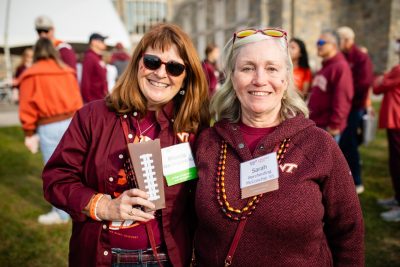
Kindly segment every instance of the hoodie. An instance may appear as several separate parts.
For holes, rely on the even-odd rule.
[[[319,128],[310,120],[299,115],[281,123],[274,131],[261,139],[252,154],[245,143],[237,123],[231,123],[226,120],[216,123],[214,127],[204,131],[198,139],[196,156],[199,179],[196,192],[196,210],[199,222],[195,235],[195,248],[196,260],[199,266],[222,266],[234,236],[238,223],[229,219],[220,209],[216,196],[216,180],[221,141],[225,140],[228,144],[225,171],[225,185],[227,198],[231,207],[242,209],[249,199],[240,200],[240,163],[256,158],[269,153],[286,138],[290,138],[289,146],[279,166],[279,189],[263,194],[255,210],[248,218],[233,259],[232,266],[318,266],[364,266],[363,220],[360,205],[349,168],[343,155],[331,136],[323,130]]]

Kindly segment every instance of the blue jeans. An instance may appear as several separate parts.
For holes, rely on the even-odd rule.
[[[37,132],[39,136],[40,141],[40,149],[42,153],[44,163],[45,165],[50,158],[68,127],[71,121],[71,119],[61,121],[38,126]],[[61,219],[68,220],[69,216],[66,212],[55,207],[52,207],[52,211],[54,211],[58,213]]]
[[[140,259],[139,262],[137,263],[128,263],[124,262],[118,263],[116,262],[112,262],[112,267],[159,267],[158,261],[144,262],[143,263]],[[146,250],[129,250],[117,248],[112,248],[112,253],[115,254],[134,254],[138,256],[141,260],[143,254]],[[169,260],[160,260],[161,263],[163,267],[172,267],[172,265]]]
[[[356,111],[351,111],[348,118],[347,126],[342,134],[339,145],[348,163],[352,173],[354,180],[355,185],[362,185],[361,173],[360,156],[358,148],[359,144],[359,140],[358,131],[362,125],[362,117],[365,113],[365,110],[358,110]]]

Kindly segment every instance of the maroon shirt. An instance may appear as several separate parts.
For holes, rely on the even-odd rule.
[[[85,53],[82,65],[82,69],[81,90],[83,99],[85,103],[88,103],[95,100],[102,99],[105,97],[108,91],[107,78],[107,73],[106,66],[102,59],[101,55],[97,54],[93,50],[89,49]]]
[[[372,84],[374,78],[373,75],[373,66],[371,61],[368,55],[360,50],[356,45],[353,45],[350,51],[343,53],[347,60],[351,69],[354,87],[354,95],[352,103],[352,110],[358,110],[365,109],[366,102],[368,97],[369,89]]]
[[[111,256],[110,235],[107,221],[97,222],[82,213],[92,196],[98,192],[112,195],[118,187],[118,174],[128,154],[119,116],[107,108],[104,101],[96,101],[86,105],[76,113],[70,125],[52,156],[46,165],[43,172],[43,185],[45,198],[55,206],[64,210],[70,214],[73,221],[72,233],[70,243],[69,266],[111,266]],[[165,183],[166,208],[162,209],[162,231],[170,260],[174,266],[188,266],[191,258],[192,248],[192,239],[191,230],[193,226],[193,182],[187,182],[168,187]],[[159,136],[162,147],[167,147],[180,142],[172,127],[174,103],[170,102],[157,114],[157,122],[160,126]],[[134,135],[138,131],[134,121],[135,113],[125,114],[131,127],[130,132]]]
[[[216,74],[216,70],[215,65],[208,61],[209,60],[205,60],[202,62],[202,66],[204,71],[207,78],[209,89],[209,96],[212,97],[216,90],[217,85],[218,81],[218,78]]]
[[[134,250],[151,248],[151,246],[147,233],[146,227],[144,223],[131,221],[133,222],[129,226],[128,223],[121,227],[121,222],[117,222],[118,227],[114,227],[110,224],[110,246],[113,248],[127,249]],[[156,139],[158,137],[160,130],[156,120],[156,116],[154,111],[148,111],[144,118],[137,120],[135,117],[134,121],[135,125],[139,125],[137,135],[141,133],[152,140]],[[162,227],[160,213],[156,211],[156,218],[147,222],[151,224],[155,241],[157,246],[163,244]],[[126,171],[122,168],[119,173],[117,190],[113,193],[112,197],[117,197],[122,193],[130,188],[126,176]]]
[[[77,61],[75,52],[71,45],[65,42],[58,40],[57,39],[54,43],[54,45],[59,52],[60,54],[60,56],[63,62],[68,65],[76,71],[76,69]]]
[[[240,128],[239,128],[244,140],[244,141],[249,148],[252,153],[254,152],[258,143],[261,139],[263,137],[273,132],[276,128],[276,127],[257,128],[255,127],[248,126],[241,122],[239,124]]]
[[[254,212],[248,218],[233,259],[232,266],[278,266],[315,267],[338,266],[359,267],[364,266],[364,232],[361,208],[349,167],[338,146],[327,132],[316,127],[313,122],[300,116],[282,122],[272,133],[265,136],[259,141],[253,154],[245,143],[237,124],[224,121],[216,123],[213,128],[203,131],[198,140],[198,148],[196,154],[199,179],[196,192],[196,210],[199,222],[195,235],[195,247],[196,259],[200,266],[223,266],[238,223],[227,218],[221,210],[217,200],[216,185],[217,170],[222,139],[228,143],[225,170],[225,187],[228,201],[233,208],[243,208],[249,199],[240,199],[240,163],[272,152],[277,144],[286,138],[290,138],[289,146],[279,167],[279,189],[263,195]]]
[[[350,68],[344,57],[340,52],[332,58],[327,60],[322,63],[323,67],[315,76],[312,83],[310,101],[309,99],[310,118],[315,122],[318,127],[325,128],[338,129],[342,132],[345,128],[347,124],[347,119],[350,111],[354,93],[353,86],[352,76]]]

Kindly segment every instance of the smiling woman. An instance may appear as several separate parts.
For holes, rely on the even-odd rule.
[[[73,220],[73,230],[70,243],[69,266],[188,266],[192,255],[194,209],[193,204],[194,182],[185,180],[170,186],[159,184],[159,180],[163,181],[161,160],[156,157],[161,154],[160,147],[167,147],[187,142],[192,145],[196,134],[209,123],[207,82],[194,47],[188,36],[177,26],[170,24],[158,24],[145,34],[133,53],[130,63],[118,81],[112,93],[104,100],[94,101],[78,111],[66,133],[43,172],[45,198],[56,206],[68,212]],[[153,185],[146,186],[147,192],[137,189],[138,181]],[[131,150],[140,155],[139,169],[136,164],[139,160],[131,160]],[[154,200],[161,199],[161,194],[165,200],[156,212]],[[157,176],[157,182],[152,182],[153,176]],[[187,154],[191,153],[189,144],[187,147]],[[148,159],[142,160],[143,154]]]
[[[363,266],[364,256],[362,214],[350,172],[345,159],[333,138],[307,118],[308,109],[293,85],[293,70],[287,46],[286,33],[279,29],[256,29],[237,31],[225,47],[223,57],[226,80],[211,102],[211,111],[217,121],[213,127],[205,130],[199,137],[196,154],[199,180],[197,185],[195,202],[197,215],[199,221],[195,235],[195,253],[198,266],[247,266],[303,266]]]

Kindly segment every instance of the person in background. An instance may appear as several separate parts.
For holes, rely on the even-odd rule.
[[[102,35],[98,33],[92,33],[89,38],[89,49],[85,53],[83,59],[82,67],[81,86],[81,91],[84,103],[88,103],[92,101],[102,99],[106,96],[108,92],[106,63],[102,59],[103,54],[107,48],[105,42],[104,42],[107,37]]]
[[[215,93],[217,89],[219,76],[220,76],[219,71],[217,65],[217,61],[219,57],[219,48],[214,44],[208,44],[205,50],[205,54],[206,58],[202,61],[202,66],[207,78],[209,89],[209,97],[211,98]]]
[[[364,235],[361,209],[349,168],[341,151],[331,136],[306,117],[309,110],[293,84],[293,69],[288,51],[286,34],[283,30],[267,28],[242,30],[235,33],[224,48],[223,63],[226,80],[211,101],[211,112],[216,121],[213,127],[203,131],[198,139],[196,154],[199,180],[197,184],[195,203],[198,221],[194,244],[197,266],[266,266],[364,266]],[[258,178],[264,183],[257,186]],[[249,189],[244,197],[245,189]]]
[[[21,60],[15,71],[15,72],[12,83],[13,87],[12,92],[12,100],[15,104],[19,102],[19,87],[18,83],[19,83],[18,79],[24,71],[30,67],[32,67],[31,66],[33,62],[33,49],[31,48],[25,48],[23,52],[21,58]]]
[[[74,70],[62,62],[57,51],[50,40],[46,38],[39,38],[34,47],[34,52],[33,65],[24,72],[19,79],[20,91],[19,115],[25,135],[25,144],[32,153],[37,153],[39,144],[43,156],[44,164],[48,161],[68,126],[72,117],[77,110],[82,107],[82,101],[77,80],[75,74]],[[38,222],[45,225],[64,223],[68,222],[69,218],[68,214],[61,210],[54,207],[49,213],[39,216]]]
[[[129,54],[125,52],[125,50],[122,44],[123,43],[118,42],[115,46],[115,49],[112,53],[110,64],[114,65],[117,69],[117,77],[120,77],[127,66],[129,62],[130,58]]]
[[[23,52],[20,63],[19,64],[16,69],[14,77],[16,79],[18,79],[23,72],[32,65],[33,61],[33,49],[31,48],[25,48]]]
[[[47,16],[43,16],[36,17],[35,22],[35,28],[37,33],[39,37],[47,38],[51,40],[54,46],[58,51],[60,55],[60,59],[66,64],[72,68],[76,71],[76,67],[77,61],[75,52],[71,45],[63,41],[56,39],[55,34],[55,30],[54,25],[51,19]]]
[[[324,129],[333,136],[335,140],[339,143],[340,137],[347,125],[347,121],[354,93],[351,69],[343,55],[339,49],[339,39],[337,33],[331,30],[327,30],[322,32],[317,42],[318,56],[322,58],[322,66],[321,70],[317,72],[313,79],[311,89],[311,93],[308,105],[310,110],[310,119],[316,122],[316,125]]]
[[[195,181],[187,181],[164,187],[166,208],[153,212],[144,212],[143,208],[154,209],[154,204],[148,200],[149,196],[130,183],[136,175],[127,150],[127,143],[136,143],[159,139],[162,148],[182,143],[193,142],[196,134],[209,124],[207,82],[201,67],[200,61],[190,37],[174,24],[157,24],[146,33],[136,47],[127,69],[118,80],[113,92],[104,100],[94,101],[86,105],[78,111],[51,159],[44,168],[43,175],[45,199],[60,208],[66,210],[72,216],[73,226],[70,243],[69,266],[101,267],[106,266],[158,266],[157,262],[162,266],[189,266],[192,253],[194,218],[193,198]]]
[[[386,221],[400,221],[400,167],[399,169],[400,163],[400,62],[388,72],[376,78],[373,84],[373,92],[376,94],[383,94],[383,98],[380,110],[379,121],[379,127],[387,129],[387,133],[389,156],[389,167],[394,193],[394,197],[387,199],[382,199],[378,200],[378,204],[382,206],[390,209],[391,210],[381,213],[382,219]],[[396,53],[400,56],[400,39],[398,39],[396,43]]]
[[[306,100],[310,88],[312,77],[310,67],[308,61],[308,56],[307,51],[305,45],[303,41],[297,38],[292,38],[289,43],[289,48],[291,59],[293,63],[294,73],[294,80],[296,88],[300,91]]]
[[[340,48],[350,66],[352,73],[354,92],[351,108],[347,121],[347,125],[340,139],[339,145],[346,158],[352,172],[356,189],[359,194],[364,191],[361,174],[360,154],[358,148],[360,143],[358,133],[359,129],[362,129],[363,115],[365,115],[367,111],[367,106],[366,106],[370,88],[373,80],[373,66],[368,54],[364,53],[355,43],[355,35],[352,29],[344,26],[337,29],[340,40]]]
[[[108,93],[111,93],[116,83],[118,76],[118,70],[116,66],[112,64],[111,65],[111,60],[112,56],[109,52],[105,52],[103,55],[103,61],[105,62],[107,71],[107,83]]]

